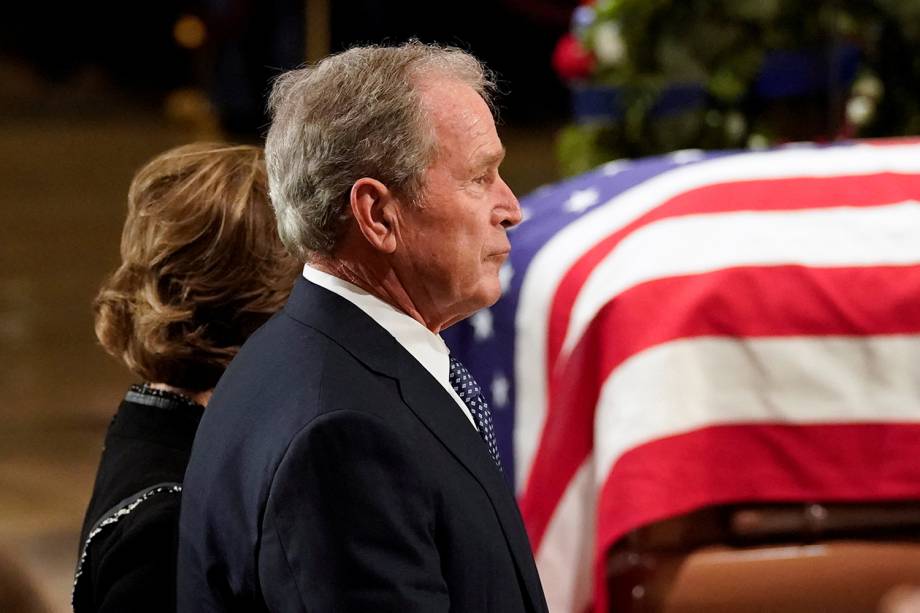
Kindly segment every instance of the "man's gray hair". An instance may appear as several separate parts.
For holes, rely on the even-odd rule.
[[[331,254],[345,227],[351,188],[362,177],[376,178],[409,204],[416,207],[423,196],[423,174],[437,154],[435,136],[418,94],[419,84],[428,78],[447,78],[468,84],[491,106],[495,85],[491,73],[475,57],[459,49],[414,42],[395,47],[357,47],[324,59],[315,65],[287,72],[276,80],[268,103],[273,118],[265,145],[271,197],[276,213],[280,237],[290,251],[305,260],[312,253]]]

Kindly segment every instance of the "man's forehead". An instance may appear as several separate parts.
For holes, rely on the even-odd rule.
[[[437,143],[437,153],[434,160],[453,160],[455,172],[467,173],[498,165],[504,157],[504,149],[498,136],[490,107],[475,89],[466,83],[455,79],[430,79],[420,89],[423,109],[428,115]]]
[[[487,118],[486,124],[494,124],[491,111],[485,101],[476,90],[468,84],[455,79],[438,78],[425,81],[420,84],[419,91],[423,109],[435,120],[459,120],[457,123],[480,124]]]

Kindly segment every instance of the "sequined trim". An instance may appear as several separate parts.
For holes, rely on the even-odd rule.
[[[97,521],[89,532],[82,548],[75,573],[71,603],[74,603],[77,586],[88,554],[89,547],[93,539],[105,528],[116,523],[129,515],[140,505],[159,493],[180,494],[182,490],[182,484],[173,482],[166,482],[154,485],[131,496],[120,502],[107,512]]]
[[[176,408],[176,405],[182,405],[195,408],[204,408],[199,404],[184,394],[153,388],[148,383],[131,385],[130,389],[125,397],[125,401],[166,409]]]

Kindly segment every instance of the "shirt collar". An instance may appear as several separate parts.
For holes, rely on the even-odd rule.
[[[339,295],[358,307],[388,332],[436,379],[443,384],[449,380],[449,350],[441,337],[431,331],[409,315],[353,284],[306,264],[302,275],[309,281]]]

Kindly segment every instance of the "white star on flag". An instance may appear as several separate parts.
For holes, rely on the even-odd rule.
[[[482,309],[474,314],[470,319],[470,324],[474,330],[474,338],[477,340],[485,340],[489,338],[493,335],[493,318],[490,309]]]
[[[605,176],[613,176],[622,172],[630,166],[630,162],[626,160],[616,160],[605,164],[602,168],[602,174]]]
[[[506,261],[499,270],[499,280],[502,293],[506,293],[510,285],[510,283],[514,275],[513,269],[510,263]]]
[[[499,409],[506,407],[509,401],[509,397],[510,385],[508,379],[500,372],[494,376],[491,387],[492,401],[494,406]]]
[[[497,409],[504,409],[508,404],[508,394],[511,390],[511,385],[508,381],[508,377],[498,371],[492,379],[492,404]]]
[[[582,190],[577,190],[571,194],[564,204],[565,209],[570,212],[581,212],[594,205],[599,201],[600,195],[596,188],[589,188]]]
[[[700,160],[705,157],[705,152],[700,149],[687,149],[677,151],[671,154],[671,159],[678,164],[684,164]]]

